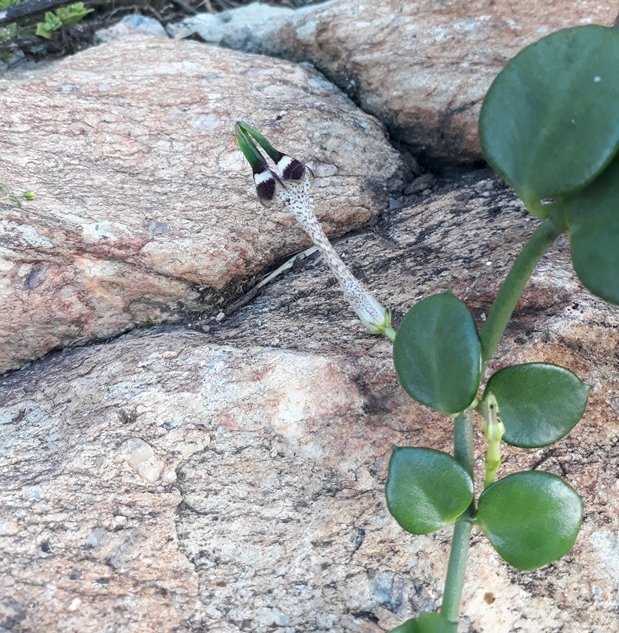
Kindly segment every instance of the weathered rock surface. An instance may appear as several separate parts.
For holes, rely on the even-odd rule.
[[[296,11],[251,5],[216,15],[205,14],[185,19],[172,33],[179,38],[197,32],[204,40],[226,46],[298,60],[309,60],[357,101],[365,111],[375,115],[388,126],[392,134],[415,151],[443,160],[463,162],[481,159],[477,133],[477,120],[482,100],[492,80],[510,58],[526,45],[555,30],[587,23],[612,25],[617,13],[617,4],[592,0],[564,3],[529,0],[474,0],[469,2],[424,0],[414,2],[359,0],[334,0],[324,4]]]
[[[38,198],[20,208],[0,200],[0,372],[14,368],[58,346],[109,336],[138,325],[180,318],[186,310],[218,310],[217,303],[234,291],[234,285],[268,266],[276,258],[306,245],[306,238],[285,213],[272,213],[260,207],[252,187],[249,169],[234,141],[233,126],[237,119],[249,119],[282,148],[304,160],[317,160],[318,172],[330,175],[318,179],[317,196],[328,233],[336,234],[360,226],[386,207],[389,191],[399,187],[399,157],[386,140],[381,125],[355,107],[350,100],[312,68],[189,42],[176,42],[160,38],[134,37],[91,49],[40,70],[0,79],[0,102],[6,130],[0,139],[1,180],[16,191],[34,190]]]
[[[259,298],[204,334],[172,328],[122,336],[114,342],[61,352],[3,379],[0,390],[0,626],[11,631],[245,632],[384,632],[418,611],[438,607],[447,557],[447,530],[430,537],[407,537],[385,511],[383,489],[390,446],[414,444],[449,450],[451,423],[412,403],[395,383],[388,341],[367,335],[356,325],[320,261],[311,261],[275,281]],[[536,451],[508,450],[504,472],[534,466],[565,476],[586,499],[585,523],[574,551],[566,558],[537,572],[517,573],[498,561],[482,537],[474,538],[463,604],[461,631],[606,633],[614,628],[617,584],[617,499],[613,465],[617,458],[617,429],[613,422],[619,410],[619,314],[581,289],[567,262],[565,244],[559,243],[537,270],[494,365],[537,360],[564,363],[593,386],[587,414],[576,430],[552,449]],[[416,204],[388,212],[372,230],[339,241],[337,247],[398,317],[422,294],[452,288],[482,317],[512,256],[532,228],[517,201],[492,179],[415,199]]]
[[[95,34],[95,42],[100,43],[109,42],[135,35],[149,35],[167,38],[166,31],[159,21],[152,17],[134,14],[124,16],[119,22],[109,27],[97,30]]]
[[[230,306],[221,324],[210,319],[220,302],[242,289],[242,281],[307,242],[289,217],[260,208],[230,130],[236,118],[249,119],[298,158],[316,161],[315,206],[329,233],[338,234],[375,218],[373,227],[338,241],[337,248],[394,315],[396,324],[414,300],[449,288],[465,299],[481,323],[517,250],[535,225],[506,188],[486,174],[463,178],[448,188],[426,175],[409,184],[409,203],[376,217],[399,184],[399,161],[379,126],[310,67],[198,45],[139,37],[102,46],[18,79],[0,80],[0,102],[10,127],[0,144],[5,180],[14,190],[35,189],[39,199],[20,208],[3,205],[0,229],[0,372],[66,343],[110,335],[147,322],[180,320],[190,311],[207,311],[190,322],[198,331],[170,325],[55,354],[0,380],[0,632],[258,633],[330,631],[378,633],[440,603],[450,532],[424,537],[407,536],[388,515],[384,500],[386,466],[392,444],[451,449],[451,422],[410,402],[394,380],[388,341],[371,336],[358,325],[320,259],[306,260],[267,286],[245,307]],[[619,374],[619,312],[583,291],[570,268],[567,243],[560,241],[539,265],[490,370],[525,360],[563,363],[592,386],[589,408],[581,424],[557,445],[542,451],[507,450],[503,474],[534,466],[566,477],[585,499],[585,522],[570,556],[536,572],[518,573],[501,563],[480,535],[474,537],[459,632],[607,633],[616,627],[619,560],[616,481]],[[267,52],[314,61],[413,146],[439,158],[477,158],[473,123],[481,95],[496,71],[517,48],[556,27],[581,21],[611,21],[613,11],[586,0],[569,6],[495,3],[353,3],[347,0],[293,14],[249,33],[240,47],[265,46],[264,32],[277,34]]]

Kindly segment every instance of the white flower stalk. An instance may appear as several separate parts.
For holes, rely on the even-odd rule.
[[[259,199],[265,205],[276,205],[287,209],[298,222],[321,253],[330,269],[338,281],[344,295],[364,325],[373,333],[384,334],[393,341],[396,333],[391,326],[391,317],[389,312],[382,306],[361,281],[356,278],[345,265],[326,236],[314,212],[309,191],[313,177],[311,170],[301,162],[274,149],[260,133],[243,124],[237,124],[236,132],[240,147],[254,170],[254,179]],[[248,142],[253,144],[250,135],[257,140],[276,164],[273,172],[253,145],[253,151],[247,148]]]
[[[313,205],[309,193],[312,177],[311,172],[305,165],[302,178],[298,180],[286,180],[287,206],[289,211],[298,222],[320,252],[331,271],[339,283],[344,295],[364,325],[375,333],[384,333],[391,328],[391,321],[389,312],[381,305],[364,284],[355,277],[344,263],[326,236],[313,210]],[[288,161],[293,161],[287,155],[276,165],[278,174],[283,181]]]

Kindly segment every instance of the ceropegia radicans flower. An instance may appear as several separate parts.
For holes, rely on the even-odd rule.
[[[258,197],[265,206],[275,205],[288,210],[301,226],[321,253],[330,269],[338,281],[345,296],[364,325],[374,333],[382,333],[392,339],[396,336],[391,326],[391,315],[376,299],[364,285],[350,271],[343,262],[329,241],[315,215],[309,191],[313,177],[311,170],[305,164],[275,149],[263,135],[245,123],[238,122],[235,127],[235,135],[240,148],[252,168]],[[258,143],[274,163],[274,169],[270,168],[253,141]]]

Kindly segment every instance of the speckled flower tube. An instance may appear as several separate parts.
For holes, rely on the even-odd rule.
[[[374,333],[383,334],[392,340],[396,337],[392,326],[390,314],[360,281],[352,275],[329,241],[315,215],[309,191],[313,177],[311,170],[301,162],[275,149],[263,135],[246,124],[238,122],[235,127],[235,134],[239,146],[252,168],[258,197],[262,204],[266,206],[276,205],[287,209],[298,222],[321,253],[330,269],[338,281],[344,295],[364,325]],[[274,163],[275,169],[271,169],[255,144],[254,140],[261,146]]]

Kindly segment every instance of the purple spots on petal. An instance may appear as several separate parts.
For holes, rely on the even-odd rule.
[[[256,186],[257,194],[259,198],[262,202],[269,202],[273,200],[275,194],[275,190],[276,184],[275,179],[272,177],[260,183]]]
[[[299,161],[293,158],[290,163],[284,170],[282,177],[285,179],[297,180],[301,180],[305,172],[305,166]]]

